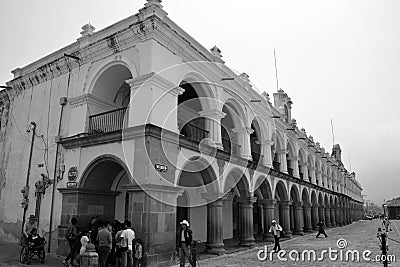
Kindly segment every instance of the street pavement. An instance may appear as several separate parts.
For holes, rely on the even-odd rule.
[[[21,249],[21,246],[17,244],[8,242],[0,241],[0,267],[6,266],[4,267],[18,266],[16,267],[23,266],[28,266],[26,265],[19,262],[20,253]],[[31,264],[29,266],[37,266],[66,267],[62,263],[63,257],[55,255],[55,253],[47,253],[47,246],[45,246],[46,251],[45,263],[43,264],[36,260],[32,260]]]
[[[289,266],[307,266],[307,267],[320,266],[383,266],[383,263],[374,261],[381,253],[380,248],[380,242],[377,236],[377,228],[382,227],[380,218],[366,221],[362,220],[343,227],[332,228],[327,230],[328,238],[321,237],[317,238],[315,233],[297,236],[281,243],[281,248],[286,251],[286,254],[281,254],[281,260],[277,258],[277,254],[273,254],[272,261],[269,256],[273,245],[268,245],[267,258],[264,260],[265,253],[260,254],[261,261],[257,255],[260,250],[265,250],[265,246],[259,246],[248,250],[206,259],[200,260],[198,266],[201,267],[217,267],[221,266],[228,267],[251,266],[274,266],[278,267]],[[388,237],[397,241],[388,240],[389,251],[388,254],[393,255],[397,261],[388,265],[391,267],[400,266],[400,220],[392,220],[392,231],[388,232]],[[303,252],[306,250],[315,250],[316,260],[313,260],[313,254],[308,259],[308,252]],[[357,261],[355,249],[359,252],[359,261]],[[322,258],[320,252],[327,249]],[[329,248],[331,248],[331,258],[329,255]],[[338,243],[339,239],[345,239]],[[362,257],[365,252],[365,259]],[[318,258],[323,259],[318,262]],[[371,251],[370,255],[367,250]]]
[[[259,260],[257,255],[260,250],[266,251],[264,245],[219,256],[210,257],[202,259],[197,263],[199,267],[212,267],[271,266],[281,267],[286,266],[305,266],[309,267],[320,266],[365,266],[370,267],[375,266],[383,266],[382,263],[374,261],[366,261],[363,257],[363,252],[370,250],[371,254],[366,256],[372,260],[381,254],[380,249],[380,243],[377,237],[377,228],[382,227],[380,219],[376,219],[368,221],[359,221],[343,227],[332,228],[327,230],[328,238],[316,238],[314,233],[301,236],[294,236],[292,239],[281,242],[282,249],[286,251],[286,255],[281,255],[281,259],[287,259],[283,261],[277,258],[277,254],[273,254],[272,261],[269,256],[273,245],[269,244],[267,248],[267,258],[264,260]],[[21,247],[19,245],[0,241],[0,266],[27,266],[24,264],[19,263],[19,255]],[[397,241],[388,240],[389,251],[388,255],[395,255],[395,261],[388,265],[392,267],[400,266],[400,220],[392,220],[392,231],[388,232],[388,237]],[[58,256],[53,253],[48,254],[46,249],[46,261],[44,265],[36,261],[32,261],[31,266],[40,266],[63,267],[62,261],[64,257]],[[353,261],[353,254],[348,252],[355,252],[352,250],[358,250],[360,257],[359,261]],[[302,253],[306,250],[310,251],[315,250],[316,260],[313,260],[312,253],[309,261],[307,253]],[[327,250],[322,261],[318,261],[323,250]],[[334,259],[337,254],[336,260],[331,260],[329,256],[329,248],[331,248],[331,258]],[[340,244],[342,249],[338,248],[338,239],[343,239]],[[262,253],[258,256],[264,257],[266,253]],[[299,261],[290,260],[294,259],[298,256]],[[346,242],[348,246],[342,247]],[[343,257],[340,261],[340,253]],[[347,257],[350,261],[345,261]]]

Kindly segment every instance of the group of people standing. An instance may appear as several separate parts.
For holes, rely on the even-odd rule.
[[[134,230],[131,227],[131,222],[126,220],[122,223],[116,220],[111,223],[108,221],[100,220],[95,217],[93,217],[88,227],[82,230],[78,229],[77,224],[78,222],[76,218],[72,218],[66,232],[66,238],[70,247],[70,252],[62,263],[66,266],[79,266],[78,264],[81,259],[81,255],[86,251],[88,244],[93,244],[98,254],[99,267],[104,267],[111,265],[117,267],[128,267],[145,266],[145,259],[143,251],[143,243],[141,239],[136,239]]]

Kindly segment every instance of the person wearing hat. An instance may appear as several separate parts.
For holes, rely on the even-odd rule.
[[[189,228],[189,223],[187,220],[183,220],[180,224],[180,228],[178,232],[178,236],[177,239],[179,251],[180,266],[183,267],[185,266],[185,258],[188,258],[190,265],[193,266],[193,262],[191,258],[190,251],[190,245],[192,241],[192,232]]]
[[[34,215],[30,215],[28,219],[23,228],[23,235],[21,239],[21,244],[22,246],[26,246],[27,244],[27,239],[29,235],[30,235],[32,230],[35,228],[37,229],[38,228],[36,218]]]
[[[36,228],[37,230],[37,224],[36,217],[34,215],[30,215],[27,222],[25,224],[23,229],[23,233],[27,238],[31,233],[32,229]]]
[[[277,252],[281,250],[280,243],[279,239],[280,241],[281,232],[283,232],[283,231],[282,227],[278,224],[277,224],[276,220],[272,220],[272,224],[269,230],[270,234],[271,232],[274,238],[274,242],[275,244],[273,250],[273,251]]]
[[[324,221],[322,220],[317,224],[319,228],[318,231],[318,235],[317,233],[316,238],[319,238],[319,235],[322,234],[325,236],[326,239],[328,237],[324,229]]]

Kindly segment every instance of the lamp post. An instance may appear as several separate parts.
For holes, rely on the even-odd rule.
[[[27,131],[32,131],[32,136],[31,140],[30,153],[28,163],[28,167],[26,179],[26,183],[25,187],[28,191],[29,189],[30,172],[31,166],[32,155],[33,153],[34,141],[36,133],[36,124],[35,122],[31,122],[30,125],[31,125],[31,129]],[[25,223],[26,211],[27,211],[28,205],[25,205],[24,208],[23,216],[22,220],[21,237],[23,234],[23,228]],[[29,203],[29,201],[30,200],[26,199],[26,203]],[[36,218],[37,220],[39,219],[37,218]]]

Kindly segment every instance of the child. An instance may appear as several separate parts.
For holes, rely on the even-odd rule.
[[[43,238],[41,238],[38,234],[37,228],[33,228],[31,231],[30,235],[28,237],[28,242],[30,245],[31,243],[33,247],[37,247],[42,245],[43,243]]]
[[[75,259],[79,264],[80,260],[80,259],[82,255],[86,250],[86,246],[88,245],[90,241],[88,235],[88,233],[86,232],[84,232],[81,237],[80,240],[81,246],[79,255],[77,255]]]
[[[134,262],[134,266],[139,267],[144,266],[143,247],[143,243],[141,239],[137,239],[135,242],[135,249]]]

